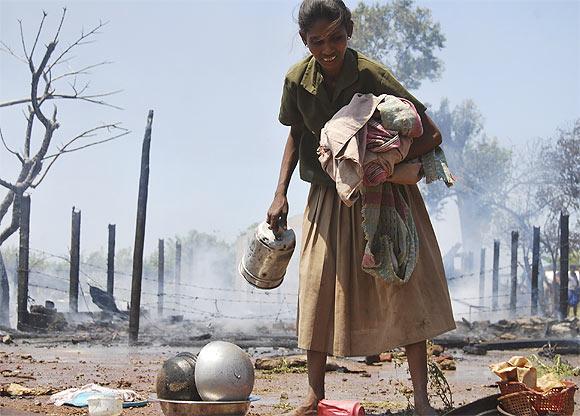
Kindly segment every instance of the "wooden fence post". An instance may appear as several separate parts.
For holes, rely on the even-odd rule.
[[[139,184],[137,213],[132,275],[131,298],[129,325],[129,345],[135,345],[138,339],[140,312],[140,306],[143,264],[143,256],[145,236],[146,217],[148,190],[150,149],[152,124],[153,118],[153,110],[149,110],[142,148],[140,177]]]
[[[160,318],[163,314],[164,300],[164,240],[159,238],[158,245],[158,315]]]
[[[511,316],[515,316],[517,307],[517,259],[518,243],[519,235],[518,231],[512,231],[511,236],[511,279],[510,302],[510,312]]]
[[[479,285],[479,306],[482,307],[485,305],[484,299],[485,297],[485,260],[486,250],[485,248],[481,248],[480,257],[480,262]],[[480,311],[482,310],[481,308]]]
[[[495,311],[498,309],[498,299],[499,277],[499,264],[500,244],[500,240],[494,240],[493,268],[492,277],[492,310]]]
[[[21,330],[25,330],[28,322],[28,295],[29,273],[29,242],[30,220],[30,196],[26,195],[21,197],[19,227],[19,246],[18,269],[17,315],[17,329]]]
[[[531,297],[531,315],[538,315],[538,302],[539,298],[538,294],[538,287],[539,283],[538,279],[539,275],[539,259],[540,237],[540,227],[533,227],[532,259],[532,275],[531,284],[532,288]]]
[[[115,244],[116,224],[108,224],[108,246],[107,269],[107,292],[112,296],[114,293],[114,270],[115,248]]]
[[[75,211],[75,207],[72,208],[71,231],[70,266],[70,272],[69,276],[70,280],[69,285],[69,312],[78,313],[79,276],[80,266],[80,243],[81,221],[81,211]]]
[[[569,215],[561,213],[560,220],[560,309],[560,319],[566,319],[568,312],[568,289],[569,267]]]

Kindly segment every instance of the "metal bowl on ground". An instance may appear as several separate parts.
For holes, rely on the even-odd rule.
[[[197,356],[188,352],[182,352],[165,361],[162,366],[157,375],[156,386],[156,390],[158,398],[173,400],[202,400],[198,392],[195,383],[195,369]]]
[[[202,399],[209,401],[246,401],[253,390],[255,374],[254,367],[248,354],[235,344],[222,341],[215,341],[207,344],[201,349],[198,355],[195,371],[195,384]]]
[[[157,400],[160,404],[162,411],[165,416],[243,416],[247,414],[250,408],[250,400],[242,401],[223,401],[219,402],[213,401],[183,401],[162,399],[158,398]]]

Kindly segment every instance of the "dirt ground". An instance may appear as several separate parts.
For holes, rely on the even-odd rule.
[[[128,347],[123,344],[108,346],[96,346],[89,343],[47,343],[40,340],[20,340],[10,345],[0,344],[0,371],[3,375],[1,384],[18,383],[28,388],[43,387],[53,387],[54,392],[91,383],[96,383],[113,388],[129,388],[150,399],[155,393],[156,375],[163,361],[182,351],[198,352],[199,348],[148,346]],[[397,414],[402,415],[413,414],[408,409],[408,398],[412,394],[406,363],[399,365],[391,361],[367,366],[361,359],[331,359],[339,365],[353,372],[333,371],[327,374],[327,399],[356,399],[362,401],[368,414],[379,415]],[[456,370],[444,372],[452,390],[454,406],[458,406],[497,392],[495,385],[497,377],[489,371],[488,365],[509,359],[513,355],[531,355],[538,350],[491,351],[485,356],[466,355],[460,350],[448,349],[445,353],[453,356],[456,363]],[[307,386],[305,373],[273,373],[257,370],[253,394],[261,398],[252,405],[251,415],[278,415],[287,414],[304,398]],[[26,415],[35,414],[58,415],[78,415],[87,414],[87,410],[63,406],[58,407],[48,403],[49,395],[31,397],[0,397],[0,415]],[[301,353],[282,348],[274,349],[265,347],[248,349],[253,358]],[[153,402],[142,408],[124,409],[123,415],[162,415],[158,402]],[[580,366],[580,355],[565,355],[565,359],[574,367]],[[434,399],[436,407],[442,408],[442,401]],[[580,379],[576,377],[571,380],[580,384]],[[577,398],[576,411],[580,412]]]

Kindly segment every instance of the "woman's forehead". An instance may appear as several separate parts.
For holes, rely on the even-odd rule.
[[[307,33],[310,38],[318,38],[322,39],[333,35],[337,33],[341,33],[347,29],[342,25],[340,20],[331,21],[326,19],[320,19],[314,23]]]

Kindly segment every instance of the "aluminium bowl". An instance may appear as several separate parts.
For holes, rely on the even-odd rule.
[[[241,401],[185,401],[162,399],[155,399],[158,401],[165,416],[245,416],[249,411],[251,402],[249,400]]]

